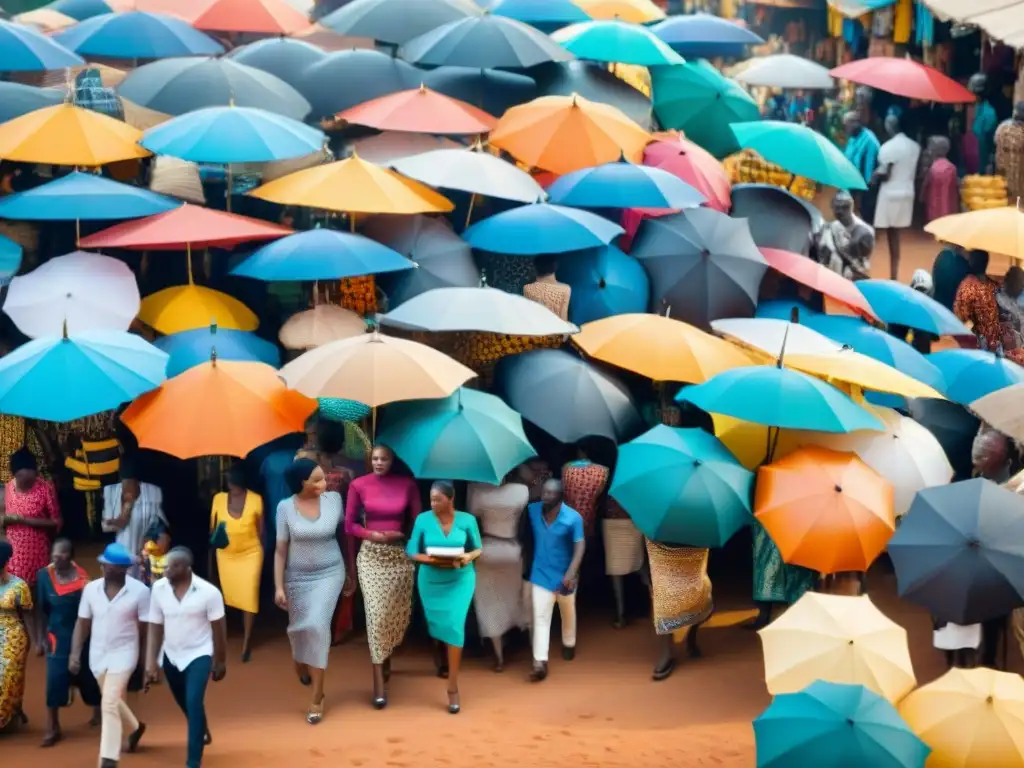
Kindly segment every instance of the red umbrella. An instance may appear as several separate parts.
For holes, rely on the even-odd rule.
[[[842,65],[829,72],[833,77],[868,86],[896,95],[918,100],[948,103],[973,103],[977,98],[963,86],[935,69],[910,59],[890,57],[871,57]]]
[[[336,115],[336,119],[381,130],[388,130],[448,135],[488,133],[496,126],[497,118],[469,104],[433,91],[422,85],[419,88],[386,95],[358,105]]]
[[[785,276],[846,306],[861,315],[873,321],[879,320],[868,302],[853,282],[806,256],[783,250],[771,248],[759,248],[769,266]]]
[[[196,13],[189,14],[189,21],[196,29],[219,32],[276,35],[289,35],[308,28],[311,24],[307,17],[283,0],[212,0]]]

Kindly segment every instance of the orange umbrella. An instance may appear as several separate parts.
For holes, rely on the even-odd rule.
[[[140,447],[164,452],[182,459],[218,455],[244,457],[255,448],[281,436],[303,430],[306,420],[317,408],[316,401],[286,388],[274,368],[263,363],[214,360],[190,369],[166,381],[160,388],[137,399],[126,409],[121,418],[136,436]]]
[[[569,96],[545,96],[507,110],[490,136],[490,144],[508,152],[524,164],[560,175],[625,158],[631,162],[641,162],[644,148],[650,140],[649,134],[615,107],[586,99],[576,94]]]
[[[219,32],[277,35],[288,35],[307,29],[310,25],[308,18],[284,0],[213,0],[197,13],[190,14],[189,22],[196,29]]]
[[[759,470],[755,495],[755,514],[778,547],[786,563],[803,566],[827,574],[848,571],[865,571],[884,549],[895,528],[894,487],[852,453],[842,453],[816,446],[807,446]]]
[[[337,114],[336,119],[381,130],[447,135],[484,134],[492,130],[497,122],[496,118],[472,105],[433,91],[422,85],[418,88],[390,94],[357,105]]]

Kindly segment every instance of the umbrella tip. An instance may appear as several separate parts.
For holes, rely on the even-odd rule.
[[[215,322],[211,322],[210,329],[211,334],[214,335],[217,333],[218,327],[216,322],[214,321]]]
[[[843,489],[841,485],[837,484],[833,486],[836,493],[842,493]]]
[[[571,96],[571,104],[574,108],[578,106],[578,94],[574,91]]]
[[[421,81],[420,85],[419,86],[419,91],[421,94],[426,93],[427,89],[424,82]]]
[[[211,347],[210,361],[215,367],[217,360],[217,355],[215,347]]]
[[[65,317],[62,323],[62,338],[66,341],[69,337],[68,332],[68,325],[66,317]]]

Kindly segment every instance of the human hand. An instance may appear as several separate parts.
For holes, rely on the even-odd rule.
[[[565,594],[572,594],[576,589],[578,581],[578,577],[572,574],[566,574],[562,581],[562,586],[565,591]]]
[[[349,573],[346,577],[343,587],[342,593],[344,597],[351,597],[356,593],[358,586],[357,575]]]
[[[285,590],[280,588],[275,590],[274,604],[282,610],[288,610],[288,599]]]
[[[46,651],[42,643],[40,643],[35,645],[35,654],[37,657],[41,657],[45,655]],[[69,667],[70,669],[70,662]]]
[[[226,674],[226,664],[223,662],[214,662],[211,671],[211,679],[215,682],[219,682],[225,678]]]
[[[157,666],[147,664],[147,665],[144,677],[144,684],[147,689],[152,684],[157,684],[159,681],[159,670]]]
[[[7,514],[4,518],[4,523],[8,525],[13,524],[19,524],[23,523],[23,518],[21,515],[11,514]]]

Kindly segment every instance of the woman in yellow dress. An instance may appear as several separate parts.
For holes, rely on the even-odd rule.
[[[263,561],[264,516],[261,496],[246,489],[243,466],[239,463],[232,466],[228,474],[228,490],[215,495],[212,502],[211,519],[211,533],[223,524],[228,546],[216,549],[218,574],[225,605],[243,611],[244,632],[242,662],[249,662],[251,654],[250,642],[255,617],[259,609],[259,591]],[[224,538],[215,534],[213,539]]]

